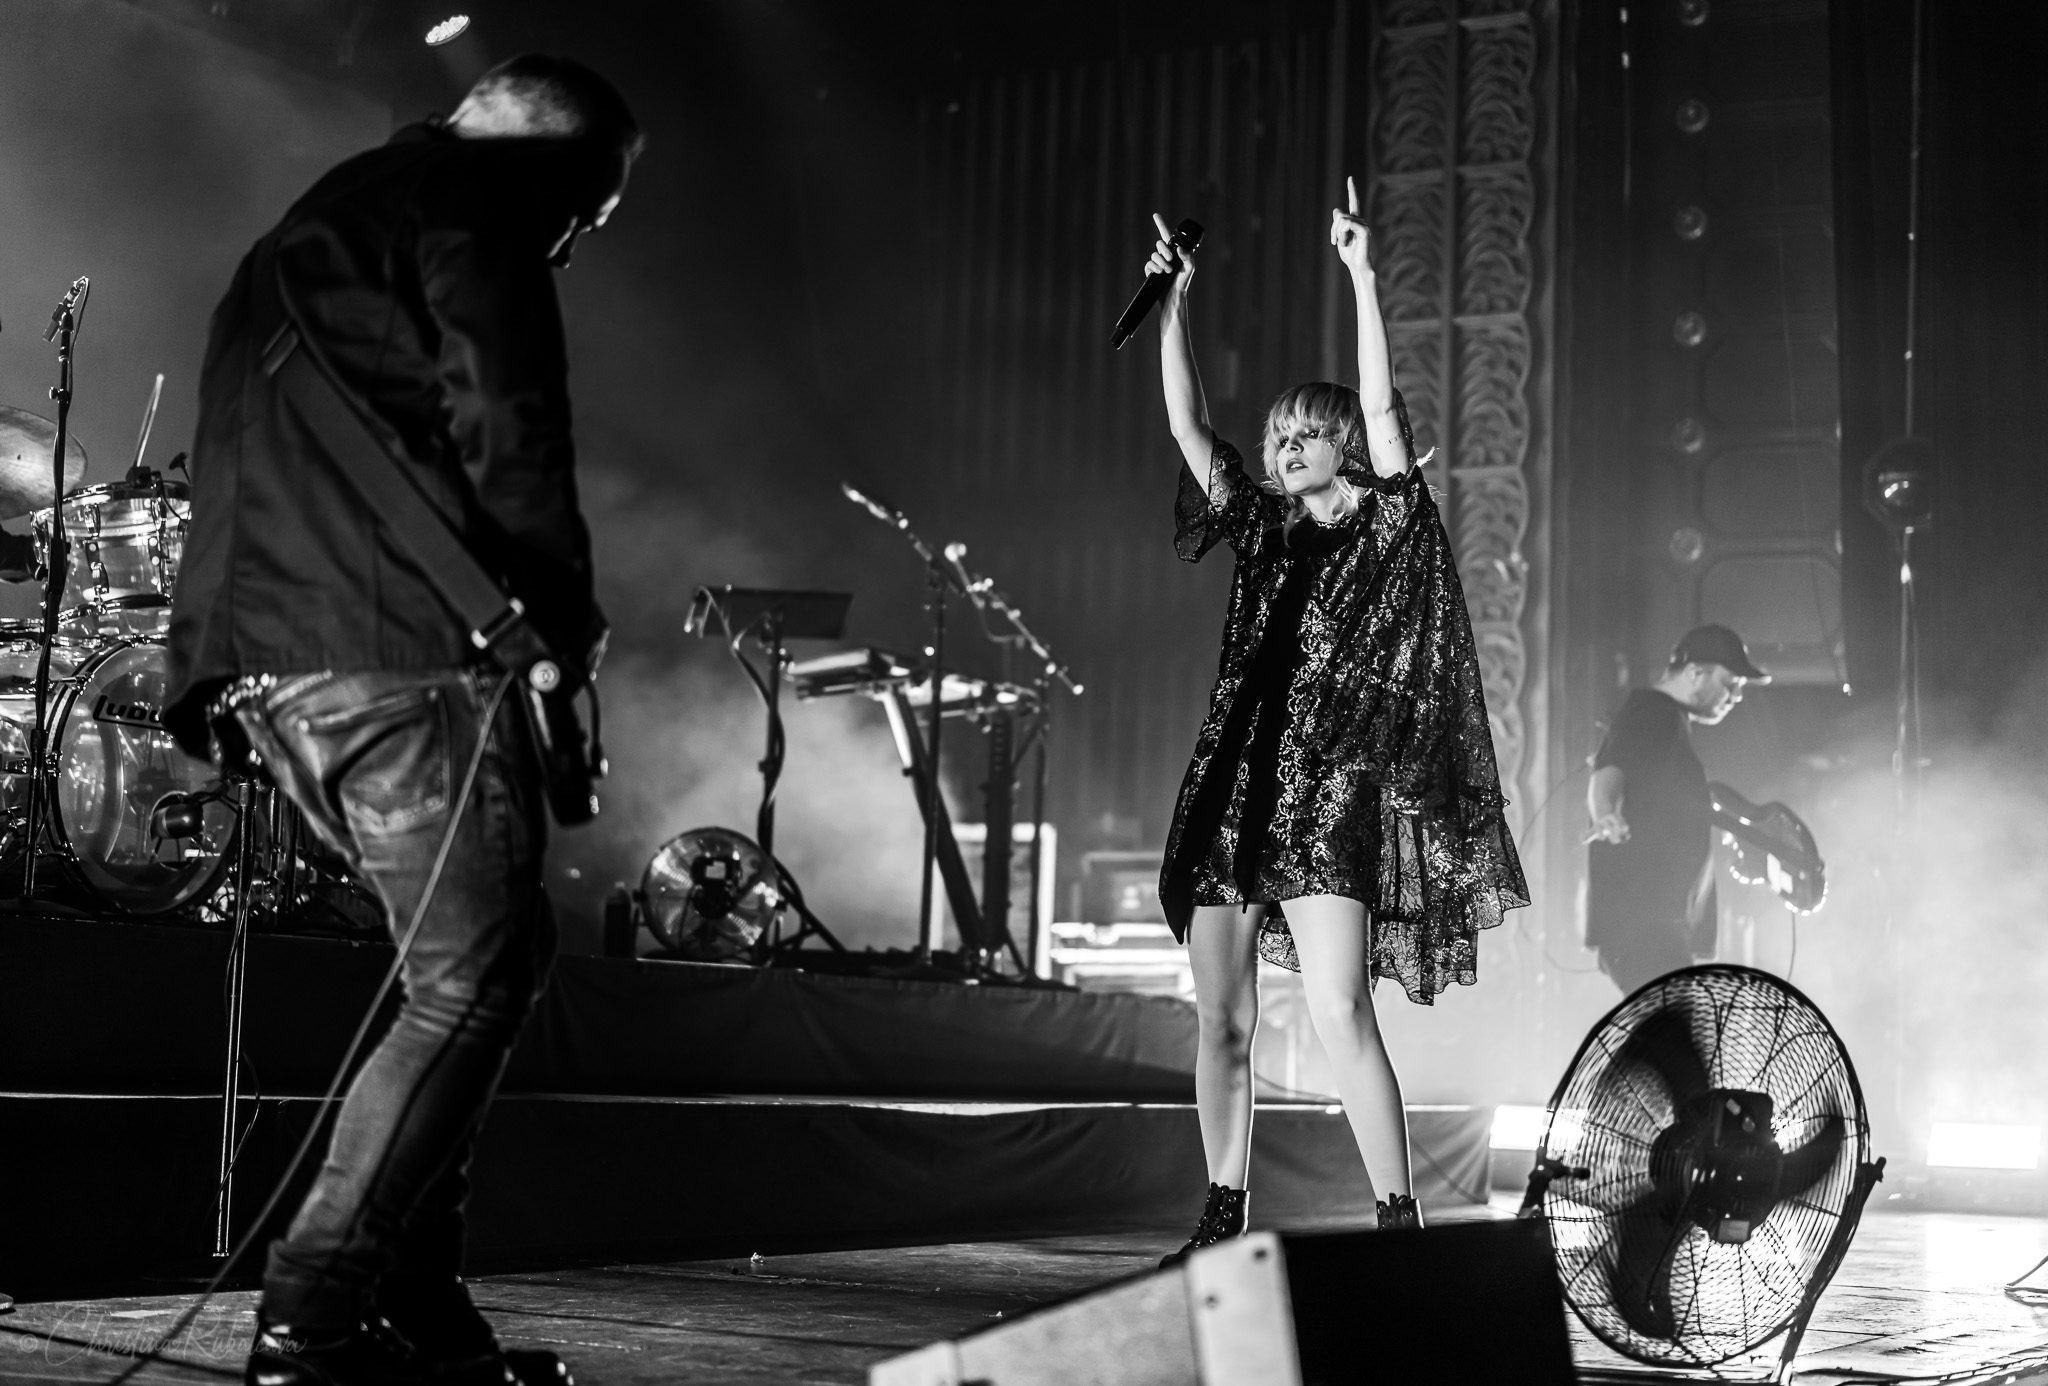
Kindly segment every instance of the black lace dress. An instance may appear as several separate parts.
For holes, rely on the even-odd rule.
[[[1267,902],[1327,893],[1362,901],[1370,911],[1372,974],[1397,980],[1411,1000],[1428,1005],[1447,984],[1476,982],[1477,934],[1529,900],[1519,858],[1508,832],[1470,623],[1454,556],[1435,502],[1414,464],[1397,479],[1349,469],[1363,501],[1355,515],[1328,527],[1306,517],[1284,530],[1285,500],[1251,483],[1235,448],[1218,438],[1213,450],[1211,496],[1182,467],[1176,511],[1178,555],[1196,562],[1221,539],[1236,552],[1236,564],[1216,685],[1177,803],[1162,870],[1160,898],[1177,937],[1184,939],[1194,906]],[[1274,963],[1300,970],[1283,909],[1267,911],[1259,952]]]

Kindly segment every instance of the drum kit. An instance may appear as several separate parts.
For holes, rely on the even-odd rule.
[[[56,618],[0,622],[0,891],[50,903],[150,917],[184,914],[224,923],[246,893],[278,922],[315,904],[327,907],[315,924],[353,933],[380,927],[375,908],[303,826],[289,802],[268,787],[230,785],[214,765],[183,752],[163,726],[171,603],[189,519],[189,486],[140,464],[156,402],[153,394],[135,464],[119,482],[78,488],[87,459],[74,440],[67,440],[62,499],[54,495],[56,425],[28,411],[0,406],[0,521],[29,517],[33,535],[33,571]]]

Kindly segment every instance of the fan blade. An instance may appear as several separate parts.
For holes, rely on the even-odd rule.
[[[1646,1336],[1664,1340],[1674,1339],[1676,1327],[1670,1292],[1670,1267],[1686,1224],[1679,1224],[1670,1216],[1665,1197],[1653,1194],[1632,1204],[1613,1218],[1615,1229],[1614,1254],[1609,1279],[1615,1309],[1631,1329]]]
[[[1656,1072],[1667,1086],[1674,1109],[1682,1107],[1688,1097],[1708,1089],[1709,1077],[1706,1062],[1694,1045],[1690,1024],[1686,1016],[1675,1010],[1662,1010],[1653,1014],[1628,1036],[1614,1058],[1614,1069],[1618,1070],[1631,1063],[1643,1064]]]
[[[1804,1144],[1784,1155],[1779,1182],[1778,1198],[1782,1201],[1802,1195],[1825,1177],[1835,1164],[1845,1138],[1845,1122],[1839,1114],[1829,1114],[1816,1134]]]

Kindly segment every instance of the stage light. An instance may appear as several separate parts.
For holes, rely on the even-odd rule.
[[[1490,1148],[1495,1150],[1534,1151],[1542,1141],[1548,1117],[1547,1107],[1504,1105],[1496,1108],[1491,1127]]]
[[[430,46],[439,46],[450,42],[467,31],[471,23],[470,15],[464,13],[455,13],[430,26],[425,36],[425,43]]]
[[[2034,1125],[2015,1125],[1937,1122],[1931,1125],[1927,1162],[1930,1167],[2031,1170],[2039,1168],[2041,1128]]]
[[[1935,479],[1938,473],[1938,463],[1932,444],[1924,438],[1900,437],[1887,443],[1865,463],[1862,481],[1865,507],[1895,532],[1922,529],[1933,519]]]

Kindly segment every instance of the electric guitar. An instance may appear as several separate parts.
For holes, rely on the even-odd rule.
[[[1747,884],[1766,884],[1793,910],[1804,915],[1818,909],[1826,898],[1826,869],[1808,826],[1781,801],[1759,806],[1723,783],[1709,783],[1713,822],[1726,836],[1733,851],[1731,873]]]

